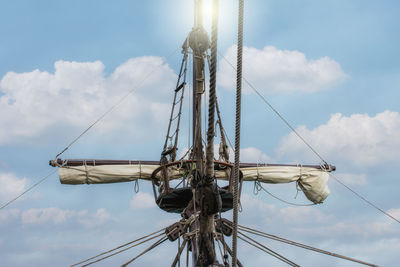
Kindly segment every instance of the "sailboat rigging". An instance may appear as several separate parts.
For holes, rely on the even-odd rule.
[[[254,234],[329,255],[371,266],[375,265],[271,235],[237,224],[237,220],[232,222],[222,217],[222,213],[239,207],[234,198],[239,198],[243,182],[254,181],[261,183],[296,183],[310,201],[316,204],[322,203],[330,193],[327,184],[330,172],[335,171],[336,167],[326,163],[319,165],[303,165],[256,163],[245,163],[239,162],[240,143],[236,141],[235,152],[235,164],[230,161],[229,152],[215,90],[216,85],[217,35],[216,28],[217,18],[213,18],[213,30],[211,40],[202,23],[202,0],[195,0],[194,27],[182,44],[182,59],[176,85],[165,139],[159,160],[128,160],[64,159],[58,158],[65,150],[58,154],[55,159],[50,161],[50,165],[58,169],[61,184],[98,184],[128,182],[140,180],[151,181],[155,201],[161,210],[182,215],[180,220],[162,230],[85,260],[73,265],[87,266],[117,254],[139,244],[155,239],[160,238],[143,252],[121,266],[127,266],[139,257],[167,240],[173,242],[183,240],[171,265],[177,266],[185,247],[192,256],[192,266],[244,266],[236,257],[236,244],[231,249],[223,237],[239,234],[238,238],[292,266],[299,265],[254,240],[246,234]],[[178,158],[179,136],[187,78],[193,78],[192,103],[192,141],[185,156]],[[206,146],[203,145],[202,122],[202,98],[206,90],[206,64],[209,64],[210,80],[207,139]],[[217,125],[220,133],[220,142],[218,160],[214,154],[214,137]],[[218,247],[222,255],[220,263],[217,256]],[[193,77],[188,77],[188,70],[191,66]],[[241,83],[241,69],[238,68],[238,79]],[[188,67],[188,58],[191,57],[193,65]],[[224,187],[221,182],[225,182]]]

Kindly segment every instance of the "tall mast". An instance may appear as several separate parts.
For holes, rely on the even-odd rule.
[[[210,41],[207,32],[204,30],[202,22],[202,0],[195,0],[194,7],[195,11],[194,22],[194,27],[189,36],[189,44],[193,52],[193,131],[194,135],[193,140],[193,151],[192,156],[196,163],[196,169],[194,188],[194,202],[198,207],[193,210],[199,213],[199,219],[196,223],[195,227],[199,230],[199,235],[196,239],[192,241],[195,253],[193,255],[195,266],[204,267],[214,265],[216,261],[214,238],[214,229],[215,225],[214,218],[217,212],[220,211],[222,203],[218,189],[215,182],[214,169],[213,143],[214,131],[214,116],[210,116],[214,114],[215,108],[215,71],[211,76],[213,83],[213,96],[210,95],[210,101],[213,105],[209,107],[209,125],[207,141],[206,164],[203,150],[201,124],[202,119],[201,114],[201,98],[205,90],[205,59],[207,56],[206,52],[210,47]],[[216,32],[213,31],[214,63],[216,58]],[[213,26],[215,22],[213,19]]]
[[[205,52],[208,48],[209,44],[208,37],[203,27],[202,8],[203,0],[194,0],[194,26],[189,38],[189,44],[193,52],[193,157],[197,162],[196,167],[198,174],[202,176],[204,172],[202,141],[202,137],[201,120],[202,122],[201,109],[202,95],[205,89],[204,68],[204,58]]]
[[[205,90],[205,64],[206,52],[210,47],[210,41],[207,32],[204,30],[202,20],[202,0],[194,0],[194,26],[192,31],[189,36],[189,44],[193,53],[193,149],[191,157],[196,161],[196,169],[193,186],[194,190],[194,207],[193,212],[199,212],[199,219],[191,226],[192,230],[199,230],[199,235],[192,239],[192,252],[194,266],[204,267],[214,264],[216,259],[215,255],[214,236],[214,217],[221,207],[221,199],[217,188],[214,181],[214,175],[213,170],[206,173],[205,169],[202,132],[201,125],[202,119],[201,98]],[[214,158],[211,154],[211,162]],[[213,161],[211,167],[213,169]]]

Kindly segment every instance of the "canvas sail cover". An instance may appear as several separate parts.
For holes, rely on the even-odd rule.
[[[315,203],[321,203],[326,199],[330,192],[330,191],[327,185],[329,176],[329,172],[321,169],[297,166],[267,166],[265,167],[259,167],[241,168],[243,175],[243,179],[246,181],[252,181],[257,180],[264,183],[282,183],[297,182],[299,186],[309,200]]]
[[[296,166],[261,166],[259,167],[252,167],[240,168],[244,181],[259,181],[263,183],[273,183],[271,184],[296,182],[309,200],[315,203],[322,203],[330,193],[327,184],[329,176],[329,172],[316,168]],[[152,165],[132,164],[130,165],[104,165],[90,166],[86,165],[80,166],[66,166],[58,169],[61,184],[97,184],[108,183],[129,182],[137,179],[150,180],[153,173],[160,165]],[[180,178],[185,174],[185,170],[176,166],[168,167],[168,176],[170,180]],[[218,179],[227,180],[230,175],[229,169],[225,170],[218,170],[215,174]],[[156,178],[161,180],[161,172],[157,172]]]

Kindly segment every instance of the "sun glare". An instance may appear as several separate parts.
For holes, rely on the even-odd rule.
[[[207,24],[211,23],[213,15],[213,0],[204,0],[203,3],[203,19],[206,24]]]
[[[236,13],[232,6],[232,4],[230,1],[220,0],[219,2],[218,13],[219,19],[218,17],[220,31],[221,30],[227,30],[232,23],[233,18]],[[213,14],[214,16],[213,0],[203,0],[203,11],[202,9],[203,15],[203,24],[206,30],[210,31],[211,29]]]

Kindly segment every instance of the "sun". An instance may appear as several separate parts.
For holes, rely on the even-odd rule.
[[[228,0],[219,0],[219,6],[214,8],[213,4],[215,0],[203,0],[202,7],[203,25],[207,31],[211,31],[212,18],[218,14],[218,27],[220,32],[224,32],[226,34],[233,34],[232,29],[235,29],[232,26],[235,21],[234,17],[237,12],[234,9],[235,5],[232,5],[232,1]]]
[[[203,5],[202,9],[203,15],[203,19],[207,24],[210,23],[211,23],[213,15],[214,10],[213,5],[213,0],[203,0]]]

